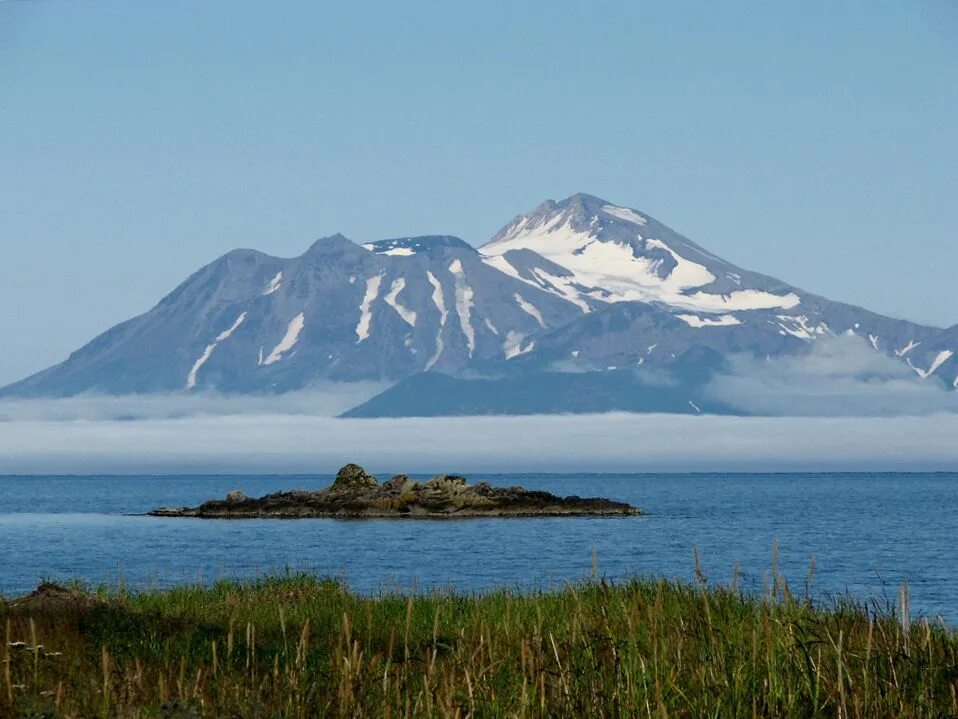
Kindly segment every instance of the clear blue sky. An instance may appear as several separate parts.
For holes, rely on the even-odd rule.
[[[902,317],[943,325],[958,323],[958,236],[958,4],[950,0],[864,0],[785,2],[354,2],[0,1],[0,374],[0,384],[51,364],[116,322],[146,310],[200,265],[239,245],[287,256],[300,254],[314,238],[339,231],[359,241],[406,234],[451,233],[480,244],[517,213],[582,190],[647,212],[730,260],[831,297]]]

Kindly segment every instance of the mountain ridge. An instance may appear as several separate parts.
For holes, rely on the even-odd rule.
[[[317,239],[300,255],[285,259],[250,249],[232,250],[196,271],[146,313],[110,328],[61,363],[1,389],[0,396],[66,396],[87,392],[111,394],[216,390],[229,393],[278,393],[305,388],[319,381],[385,380],[400,383],[423,373],[444,373],[463,382],[470,377],[543,378],[559,365],[567,373],[664,371],[675,374],[684,393],[693,395],[703,364],[679,361],[690,354],[709,357],[708,367],[715,372],[723,359],[742,352],[756,357],[801,354],[815,340],[850,333],[862,337],[875,351],[903,363],[918,377],[958,389],[958,326],[943,329],[888,317],[810,293],[775,278],[736,266],[642,212],[580,192],[562,201],[548,200],[515,217],[486,243],[475,247],[452,234],[399,237],[358,244],[338,233]],[[658,402],[665,407],[709,405],[697,394],[679,402]],[[637,398],[630,406],[643,407],[641,377],[637,383],[623,382]],[[596,405],[571,398],[568,407]],[[544,401],[537,404],[563,412],[561,405]]]

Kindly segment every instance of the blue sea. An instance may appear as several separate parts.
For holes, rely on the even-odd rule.
[[[778,571],[785,576],[793,593],[804,595],[812,557],[816,563],[810,593],[820,600],[847,594],[884,605],[895,600],[900,585],[908,579],[912,611],[958,624],[958,474],[802,474],[470,475],[470,480],[627,501],[647,511],[642,517],[445,520],[250,520],[238,521],[152,518],[141,514],[159,506],[195,505],[238,488],[253,496],[294,488],[313,489],[328,485],[331,475],[285,476],[0,477],[0,594],[9,597],[32,590],[44,578],[152,587],[303,569],[342,578],[356,591],[373,594],[385,590],[420,591],[437,587],[480,592],[498,587],[552,588],[591,576],[594,561],[600,575],[613,579],[635,576],[694,580],[696,549],[709,584],[728,584],[738,563],[742,586],[760,593],[772,568],[774,549],[778,545]]]

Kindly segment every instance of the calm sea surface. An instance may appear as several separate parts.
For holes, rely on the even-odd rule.
[[[250,496],[291,488],[321,488],[332,480],[325,476],[0,477],[0,593],[8,597],[31,590],[41,578],[151,586],[298,570],[341,576],[357,591],[448,587],[472,591],[514,585],[548,587],[591,575],[594,552],[600,574],[616,579],[635,575],[693,579],[696,546],[710,583],[727,583],[738,561],[743,586],[761,591],[778,541],[779,567],[795,593],[803,593],[810,560],[817,559],[812,592],[819,597],[847,593],[868,600],[893,600],[902,581],[907,577],[913,610],[958,624],[958,474],[848,474],[700,475],[471,475],[469,479],[628,501],[645,509],[648,516],[623,518],[497,519],[442,521],[352,520],[229,521],[155,518],[134,515],[164,505],[193,505],[241,487]]]

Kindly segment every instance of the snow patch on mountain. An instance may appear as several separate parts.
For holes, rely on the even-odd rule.
[[[528,278],[522,276],[510,262],[502,255],[482,256],[482,262],[514,279],[524,282],[533,286],[539,286]]]
[[[686,259],[674,251],[666,244],[659,240],[649,238],[645,242],[647,248],[660,249],[670,254],[675,262],[675,266],[661,283],[670,288],[678,290],[703,286],[714,281],[715,277],[705,266]],[[653,265],[654,269],[658,269],[658,260]],[[654,273],[654,277],[658,277],[658,273]]]
[[[777,315],[776,318],[779,322],[780,334],[792,336],[806,341],[814,339],[817,336],[823,336],[828,335],[829,331],[827,324],[823,322],[816,325],[812,326],[810,318],[806,315],[799,315],[795,316],[785,315]]]
[[[414,250],[408,247],[397,247],[385,251],[380,253],[389,256],[411,256],[416,254]]]
[[[295,346],[305,325],[304,313],[301,312],[289,322],[285,335],[274,348],[263,362],[265,367],[283,360],[285,354]]]
[[[281,270],[272,278],[269,284],[263,293],[263,296],[268,296],[278,291],[282,284],[283,273]]]
[[[645,226],[647,223],[647,219],[631,209],[619,207],[611,205],[604,205],[601,210],[607,214],[640,226]]]
[[[908,354],[912,350],[922,343],[920,341],[916,342],[912,339],[904,346],[900,349],[895,351],[896,356],[903,357]]]
[[[693,309],[716,312],[727,311],[739,311],[773,309],[779,308],[786,309],[791,309],[800,304],[801,300],[799,296],[790,292],[784,295],[779,295],[759,290],[748,289],[734,291],[730,294],[718,295],[702,292],[686,296]],[[680,300],[670,303],[680,307],[685,303]]]
[[[540,267],[534,267],[529,270],[536,281],[522,275],[503,253],[502,255],[483,255],[481,259],[484,263],[506,275],[538,289],[543,289],[557,294],[581,309],[584,314],[590,312],[592,308],[584,298],[581,289],[576,287],[572,279],[555,275]]]
[[[466,339],[470,358],[474,354],[476,343],[475,331],[471,322],[471,313],[473,305],[474,292],[471,286],[467,283],[463,266],[459,259],[454,259],[448,268],[455,281],[455,289],[456,309],[462,331]]]
[[[369,337],[372,317],[371,307],[373,303],[378,295],[380,286],[382,279],[382,275],[376,275],[367,279],[365,293],[360,308],[360,317],[355,331],[358,338],[357,343],[361,342]]]
[[[950,350],[942,350],[936,355],[928,369],[924,370],[914,365],[910,359],[906,360],[908,364],[916,373],[921,379],[926,379],[932,375],[946,362],[955,354]]]
[[[535,319],[542,328],[546,328],[546,325],[539,310],[531,303],[525,300],[519,293],[515,293],[514,298],[521,309]]]
[[[209,359],[219,344],[229,338],[243,323],[247,316],[247,312],[242,312],[230,327],[226,330],[220,333],[211,344],[207,345],[200,357],[196,360],[188,374],[187,381],[187,389],[192,389],[197,385],[198,372]]]
[[[723,326],[732,326],[742,324],[740,320],[734,316],[728,314],[715,317],[711,317],[703,318],[696,315],[686,314],[678,314],[676,317],[692,327],[697,328]]]
[[[577,306],[582,310],[584,314],[590,312],[591,308],[587,301],[582,298],[582,294],[568,278],[556,276],[540,268],[532,269],[533,274],[543,283],[543,287],[547,289],[551,288],[558,292],[564,298]]]
[[[534,348],[535,344],[533,340],[527,345],[523,346],[523,343],[526,338],[525,334],[512,330],[507,333],[506,338],[502,345],[503,352],[506,359],[511,359],[515,357],[529,352]]]
[[[405,322],[415,328],[417,316],[416,312],[405,307],[399,303],[398,296],[405,287],[405,278],[398,278],[393,282],[389,292],[384,298],[385,302],[396,310],[396,311]]]
[[[401,240],[391,242],[383,241],[376,243],[366,243],[361,246],[377,254],[389,256],[411,256],[416,254],[415,248],[405,245],[400,245]]]
[[[431,298],[440,315],[438,332],[437,332],[435,352],[426,364],[425,369],[428,370],[438,361],[444,349],[443,331],[447,321],[448,313],[445,305],[442,285],[438,279],[431,271],[427,271],[427,277],[429,282],[433,289]]]

